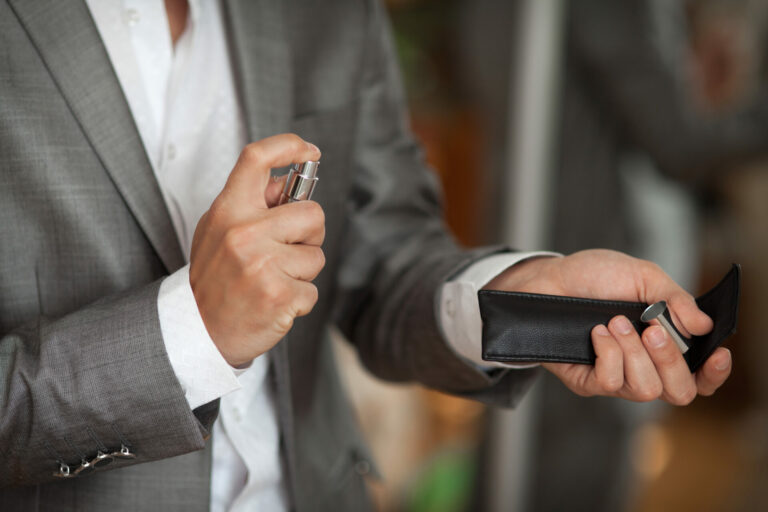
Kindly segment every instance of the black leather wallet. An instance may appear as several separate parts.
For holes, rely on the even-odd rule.
[[[639,318],[647,306],[643,303],[599,300],[560,296],[488,290],[480,290],[478,296],[483,325],[482,338],[482,358],[489,361],[514,362],[554,362],[594,364],[595,356],[590,335],[595,325],[607,323],[614,315],[626,315],[640,333],[646,325]],[[741,268],[735,263],[724,278],[712,289],[696,299],[699,308],[713,318],[714,328],[708,335],[696,336],[686,340],[690,349],[683,355],[691,371],[695,372],[720,344],[735,331],[737,316]]]

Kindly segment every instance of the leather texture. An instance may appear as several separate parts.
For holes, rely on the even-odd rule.
[[[483,359],[490,361],[515,362],[553,362],[594,364],[595,356],[590,336],[592,328],[599,324],[605,324],[615,315],[625,315],[640,333],[647,325],[639,319],[647,305],[643,303],[599,300],[571,297],[489,290],[480,290],[478,294],[483,327]],[[690,347],[684,356],[691,371],[695,372],[716,348],[735,332],[738,308],[741,268],[735,263],[724,278],[712,289],[695,300],[700,308],[714,320],[714,329],[705,336],[694,336],[687,341]]]

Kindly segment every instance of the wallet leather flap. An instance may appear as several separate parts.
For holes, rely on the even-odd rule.
[[[538,294],[489,290],[480,290],[478,296],[483,326],[482,339],[483,359],[491,361],[512,362],[557,362],[587,364],[594,364],[595,356],[590,335],[594,326],[606,323],[616,315],[626,315],[639,333],[647,326],[639,319],[647,304],[635,302],[610,301]],[[713,289],[696,299],[699,308],[714,320],[714,329],[705,336],[695,336],[687,340],[690,347],[684,357],[691,371],[695,372],[718,346],[735,331],[737,317],[741,270],[739,265],[734,264],[729,272]]]

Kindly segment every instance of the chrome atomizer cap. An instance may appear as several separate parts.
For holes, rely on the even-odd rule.
[[[311,197],[318,179],[317,172],[320,162],[318,161],[308,161],[300,164],[293,164],[290,169],[288,175],[280,200],[279,204],[305,200],[309,200]]]
[[[666,318],[667,306],[666,301],[659,301],[647,307],[641,315],[641,322],[649,323],[653,320],[657,320],[659,323],[667,332],[683,354],[684,354],[689,350],[689,346],[683,339],[672,323]]]

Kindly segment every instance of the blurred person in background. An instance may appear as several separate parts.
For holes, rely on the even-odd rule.
[[[701,113],[690,84],[686,21],[683,2],[586,0],[568,2],[565,65],[554,197],[555,212],[551,238],[552,246],[565,253],[591,246],[614,248],[652,259],[691,289],[696,289],[700,262],[696,211],[692,196],[739,164],[768,156],[768,95],[762,93],[755,103],[717,117]],[[583,407],[564,394],[560,385],[546,379],[540,411],[538,468],[531,510],[552,511],[578,503],[578,510],[618,510],[628,505],[632,472],[629,456],[631,434],[650,411],[598,399]],[[552,481],[564,484],[563,492],[553,492]],[[577,471],[589,459],[589,471]]]
[[[734,341],[735,349],[745,356],[738,368],[738,379],[729,386],[726,394],[709,407],[699,407],[687,413],[677,411],[676,416],[682,420],[693,416],[695,420],[707,420],[719,425],[719,429],[689,448],[681,457],[695,463],[695,451],[710,439],[727,439],[734,454],[729,462],[712,469],[707,476],[713,487],[722,487],[718,500],[702,500],[699,510],[723,510],[744,512],[765,508],[768,503],[768,463],[768,380],[765,368],[768,363],[768,352],[762,340],[768,327],[768,274],[765,263],[768,258],[768,157],[756,161],[735,165],[707,185],[707,208],[703,233],[703,253],[711,279],[714,268],[729,261],[740,261],[751,277],[743,283],[738,332]],[[694,0],[687,3],[692,31],[691,42],[695,97],[702,112],[713,119],[741,110],[763,95],[768,88],[768,3],[761,1]],[[649,505],[657,503],[661,489],[658,485],[648,491]],[[683,464],[679,464],[680,471],[691,471]]]
[[[679,1],[630,0],[576,0],[565,3],[564,73],[557,102],[558,131],[554,146],[553,213],[548,237],[551,247],[566,253],[592,246],[615,248],[654,260],[691,289],[697,288],[700,261],[697,202],[705,190],[739,165],[768,156],[768,94],[761,89],[752,101],[738,103],[728,112],[704,112],[691,71],[685,2]],[[654,413],[647,408],[597,399],[583,403],[570,397],[558,382],[543,378],[541,400],[533,428],[535,443],[528,510],[621,510],[629,505],[633,475],[629,457],[631,433]],[[507,29],[521,3],[473,2],[469,8],[475,25],[468,24],[471,78],[482,82],[474,85],[490,106],[493,137],[508,124],[503,116],[510,109],[501,108],[515,84],[497,71],[515,59],[504,48],[514,48],[514,35]],[[735,68],[716,91],[723,96],[739,82]],[[710,94],[717,89],[708,83]]]

